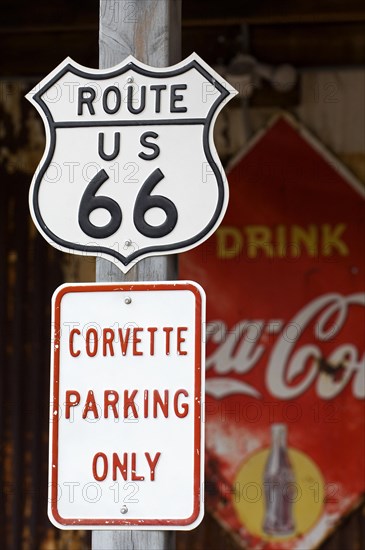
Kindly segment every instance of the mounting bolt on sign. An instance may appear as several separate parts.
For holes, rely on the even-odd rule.
[[[30,192],[30,211],[38,230],[50,244],[63,251],[107,258],[125,273],[142,258],[186,251],[200,244],[214,232],[223,218],[228,202],[228,184],[213,142],[213,125],[220,110],[237,92],[195,53],[179,64],[165,68],[152,68],[130,56],[117,66],[104,71],[86,68],[67,58],[26,96],[43,117],[47,139],[46,150],[33,179]]]

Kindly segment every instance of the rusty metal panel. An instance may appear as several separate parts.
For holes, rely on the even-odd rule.
[[[51,249],[35,231],[31,223],[28,208],[29,169],[34,162],[32,156],[37,149],[37,143],[42,147],[43,137],[29,122],[28,108],[21,100],[23,86],[17,82],[6,86],[6,93],[1,94],[0,115],[3,130],[0,136],[0,171],[2,195],[0,206],[0,436],[0,480],[1,484],[0,503],[0,539],[2,548],[12,550],[54,550],[67,547],[83,550],[88,547],[88,539],[83,532],[61,535],[51,525],[47,517],[48,455],[49,350],[50,342],[50,299],[54,290],[63,280],[60,253]],[[1,83],[3,93],[5,84]]]

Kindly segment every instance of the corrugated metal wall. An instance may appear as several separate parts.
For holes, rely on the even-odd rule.
[[[14,117],[9,115],[4,105],[0,106],[1,123],[0,146],[1,164],[0,168],[1,184],[0,217],[0,402],[0,468],[1,484],[0,507],[0,548],[15,550],[54,550],[58,548],[87,548],[85,533],[60,533],[51,526],[47,517],[48,452],[49,355],[50,351],[50,302],[53,291],[63,280],[61,261],[63,255],[48,245],[36,231],[30,219],[28,204],[28,192],[30,179],[16,154],[20,152],[29,139],[24,131],[17,131],[17,114],[24,122],[27,118],[26,106],[20,103]],[[70,538],[81,542],[76,546],[64,542]],[[19,96],[13,84],[12,91]]]

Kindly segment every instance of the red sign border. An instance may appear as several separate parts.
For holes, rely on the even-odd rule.
[[[52,302],[53,324],[53,352],[51,351],[51,382],[51,401],[52,405],[50,417],[52,421],[50,428],[50,455],[49,476],[50,480],[49,499],[49,517],[52,523],[56,522],[57,526],[66,529],[79,528],[89,529],[95,526],[111,529],[118,527],[149,529],[153,526],[161,528],[189,529],[189,526],[198,520],[203,518],[201,486],[203,477],[202,457],[204,453],[201,406],[203,399],[202,391],[203,387],[202,379],[205,371],[202,358],[202,346],[203,304],[204,300],[202,288],[194,282],[138,283],[129,283],[90,284],[86,283],[62,285],[55,291]],[[194,504],[193,511],[190,517],[183,519],[167,519],[163,520],[153,519],[96,519],[64,518],[59,514],[57,506],[58,500],[58,454],[59,432],[59,395],[60,361],[61,307],[62,298],[67,294],[74,292],[106,292],[165,291],[186,290],[193,292],[195,299],[195,363],[194,367],[195,375],[194,408],[194,480],[193,484],[194,496]]]

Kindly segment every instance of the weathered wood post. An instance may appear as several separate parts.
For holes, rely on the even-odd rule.
[[[173,64],[180,60],[181,24],[181,0],[100,0],[100,31],[99,44],[100,48],[99,65],[101,69],[112,67],[124,60],[127,56],[132,54],[139,60],[151,66],[162,67]],[[93,531],[92,536],[92,550],[168,550],[175,546],[174,531]],[[177,275],[177,256],[157,256],[142,260],[125,275],[110,262],[101,258],[96,260],[96,281],[110,282],[128,280],[168,280],[175,279]]]

